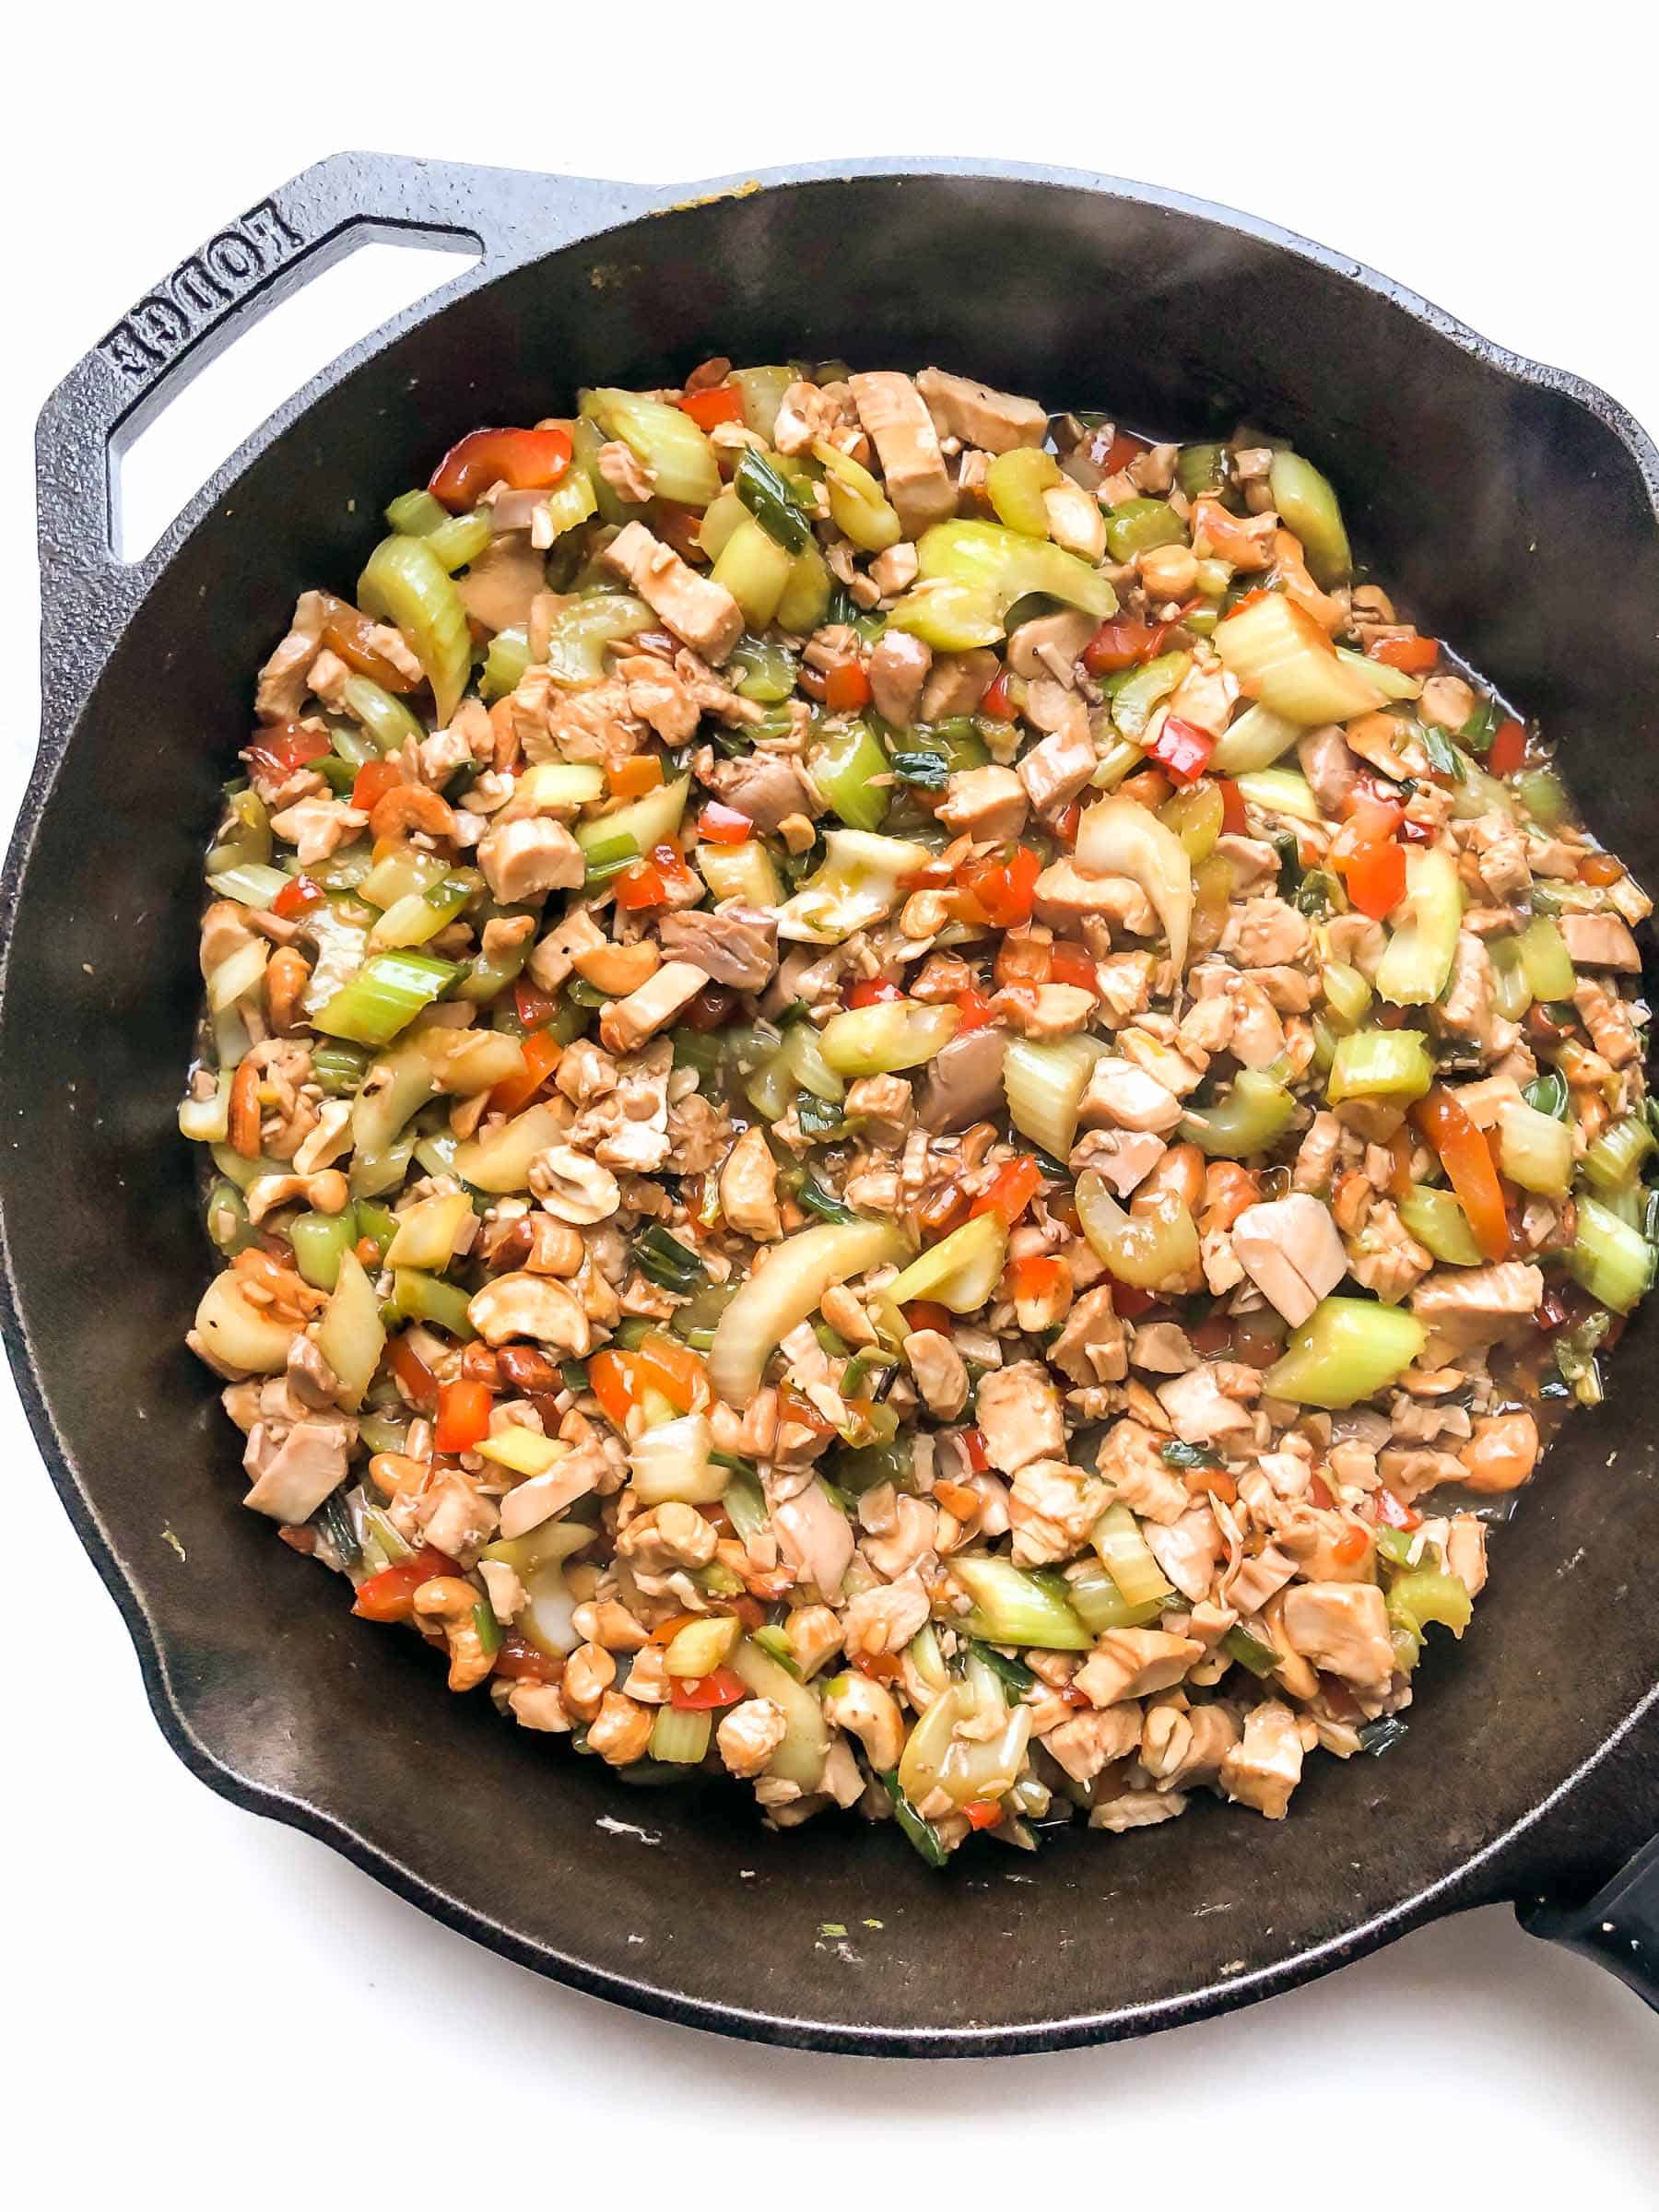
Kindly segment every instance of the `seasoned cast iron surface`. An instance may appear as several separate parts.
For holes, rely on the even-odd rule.
[[[1587,1892],[1643,1837],[1659,1806],[1648,1732],[1529,1833],[1512,1837],[1632,1712],[1659,1678],[1659,1626],[1641,1562],[1659,1556],[1649,1395],[1654,1323],[1644,1311],[1618,1353],[1608,1407],[1573,1424],[1494,1551],[1494,1587],[1465,1647],[1435,1641],[1405,1744],[1379,1761],[1319,1762],[1282,1827],[1202,1806],[1177,1824],[1124,1839],[1070,1833],[1031,1859],[987,1847],[935,1877],[893,1832],[826,1819],[769,1836],[734,1791],[641,1791],[453,1696],[416,1641],[350,1620],[341,1590],[238,1507],[237,1441],[181,1338],[210,1265],[173,1114],[194,1016],[199,854],[222,779],[249,725],[251,677],[305,584],[349,588],[387,499],[469,427],[567,410],[578,382],[652,383],[718,350],[743,361],[841,352],[861,365],[949,366],[1173,435],[1228,429],[1241,412],[1294,438],[1337,482],[1358,544],[1411,607],[1558,736],[1588,818],[1649,884],[1659,883],[1659,800],[1636,768],[1657,736],[1659,567],[1650,448],[1598,394],[1500,358],[1429,310],[1299,241],[1119,188],[1001,175],[822,175],[631,222],[483,281],[543,243],[641,206],[643,193],[347,158],[274,195],[296,231],[370,207],[388,222],[474,229],[490,249],[479,281],[320,383],[219,480],[135,581],[88,540],[89,461],[43,462],[42,541],[59,621],[48,625],[46,757],[10,861],[0,1075],[8,1348],[60,1489],[135,1631],[158,1714],[179,1751],[217,1788],[316,1831],[466,1932],[578,1985],[728,2031],[870,2051],[1032,2048],[1139,2030],[1286,1986],[1449,1904],[1568,1882]],[[124,386],[107,362],[48,411],[52,441],[103,441]],[[104,636],[125,620],[82,712]]]

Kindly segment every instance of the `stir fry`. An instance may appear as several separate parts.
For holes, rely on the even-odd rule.
[[[348,1583],[359,1617],[411,1628],[447,1661],[448,1684],[636,1780],[738,1776],[778,1827],[837,1806],[889,1820],[935,1865],[979,1830],[1027,1850],[1055,1822],[1122,1831],[1173,1818],[1204,1792],[1280,1818],[1315,1747],[1345,1758],[1394,1742],[1430,1642],[1462,1636],[1488,1574],[1487,1547],[1562,1413],[1602,1395],[1602,1360],[1653,1277],[1658,1233],[1638,943],[1650,900],[1577,821],[1541,738],[1356,572],[1334,487],[1291,447],[1246,427],[1227,442],[1164,444],[955,375],[712,361],[674,391],[583,390],[575,417],[473,432],[392,506],[351,600],[310,589],[257,679],[254,728],[206,859],[203,1036],[179,1122],[212,1161],[206,1225],[222,1261],[189,1335],[245,1439],[246,1503]]]

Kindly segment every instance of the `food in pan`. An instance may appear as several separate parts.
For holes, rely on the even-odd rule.
[[[1062,1820],[1121,1831],[1174,1818],[1205,1791],[1279,1818],[1316,1747],[1346,1758],[1394,1741],[1430,1642],[1467,1627],[1488,1547],[1559,1417],[1601,1396],[1603,1359],[1654,1272],[1638,924],[1651,902],[1578,821],[1543,741],[1355,571],[1333,486],[1269,435],[1165,445],[947,373],[709,363],[675,391],[585,390],[576,418],[470,434],[393,505],[350,601],[309,589],[256,683],[254,728],[206,859],[204,1038],[180,1124],[212,1157],[206,1222],[222,1260],[190,1334],[246,1439],[247,1502],[351,1585],[358,1615],[413,1628],[447,1659],[449,1683],[641,1781],[726,1771],[782,1826],[838,1805],[894,1820],[934,1864],[979,1830],[1024,1849]]]

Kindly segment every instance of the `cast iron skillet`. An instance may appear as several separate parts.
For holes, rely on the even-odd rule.
[[[1659,797],[1639,766],[1659,741],[1659,454],[1626,414],[1584,383],[1504,354],[1377,275],[1257,222],[1103,178],[937,162],[807,169],[698,194],[347,155],[311,170],[216,236],[69,374],[39,424],[44,736],[6,869],[0,917],[0,1199],[6,1347],[47,1466],[135,1638],[155,1714],[180,1757],[222,1794],[305,1829],[452,1925],[556,1979],[673,2018],[753,2038],[868,2053],[980,2053],[1055,2047],[1148,2030],[1281,1991],[1454,1907],[1511,1897],[1547,1931],[1602,1951],[1652,2002],[1659,1983],[1659,1862],[1651,1849],[1603,1889],[1659,1822],[1658,1486],[1645,1381],[1659,1306],[1643,1311],[1617,1356],[1610,1405],[1574,1425],[1496,1550],[1496,1579],[1466,1645],[1434,1648],[1406,1742],[1382,1760],[1317,1761],[1283,1827],[1209,1807],[1138,1837],[1065,1836],[1033,1859],[983,1849],[937,1877],[894,1834],[824,1819],[778,1839],[725,1790],[689,1801],[633,1788],[446,1692],[417,1643],[349,1620],[340,1590],[238,1508],[237,1457],[211,1382],[180,1342],[209,1265],[174,1111],[196,1005],[198,860],[228,762],[248,730],[250,678],[302,585],[350,585],[383,503],[467,428],[568,409],[577,382],[671,379],[715,350],[747,360],[845,353],[868,365],[941,363],[1063,404],[1096,401],[1167,433],[1228,429],[1245,408],[1330,470],[1363,549],[1419,615],[1560,736],[1590,821],[1659,886]],[[265,423],[138,564],[111,554],[110,458],[160,395],[300,273],[375,235],[476,245],[479,265],[341,359]]]

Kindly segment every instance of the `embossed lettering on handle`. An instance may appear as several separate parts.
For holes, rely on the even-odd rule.
[[[137,392],[166,368],[200,335],[303,248],[307,241],[272,197],[256,204],[179,265],[159,287],[141,300],[100,342],[99,350]]]

